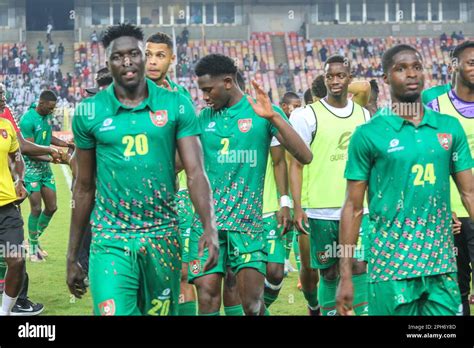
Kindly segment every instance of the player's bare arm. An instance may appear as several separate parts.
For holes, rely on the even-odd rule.
[[[214,202],[208,178],[204,170],[204,163],[201,143],[197,136],[189,136],[177,140],[178,149],[187,177],[187,183],[191,200],[200,218],[204,228],[204,232],[199,242],[199,254],[202,255],[204,248],[208,248],[209,256],[204,266],[204,271],[211,269],[217,264],[219,252],[218,243],[218,238],[216,224],[216,219],[214,209]]]
[[[460,194],[461,200],[468,213],[471,220],[474,220],[474,180],[471,169],[458,172],[453,175],[453,178],[457,186],[458,190]]]
[[[340,260],[340,281],[337,292],[336,299],[336,306],[337,310],[340,315],[351,315],[353,312],[352,308],[354,292],[352,277],[352,255],[355,249],[359,235],[359,231],[364,210],[363,204],[368,181],[359,181],[347,180],[347,186],[346,199],[342,208],[340,224],[339,237],[340,245],[343,251],[351,250],[351,255],[343,255]]]
[[[281,144],[297,159],[304,164],[309,164],[311,161],[313,156],[309,148],[297,133],[272,107],[271,101],[267,94],[257,82],[253,79],[252,84],[256,92],[256,102],[249,96],[248,100],[255,112],[261,117],[268,119],[272,124],[279,131],[276,137]]]
[[[85,275],[78,261],[78,257],[79,251],[94,203],[95,191],[96,191],[95,182],[95,178],[96,158],[95,149],[87,150],[76,149],[77,166],[78,170],[76,180],[73,191],[73,201],[69,242],[67,256],[67,284],[71,293],[80,299],[86,292],[86,287],[84,283]]]
[[[286,152],[282,146],[274,146],[270,148],[271,157],[273,164],[274,174],[275,180],[280,197],[283,196],[288,196],[288,171],[286,159]],[[286,206],[282,206],[277,214],[278,223],[279,223],[278,227],[283,226],[282,235],[287,233],[291,226],[291,220],[290,207]]]
[[[18,204],[22,202],[26,199],[27,195],[26,190],[24,186],[25,164],[20,151],[19,149],[15,152],[8,154],[12,164],[12,174],[14,178],[15,182],[15,189],[18,200],[15,202]]]
[[[310,233],[305,229],[309,227],[308,218],[305,212],[302,207],[301,202],[301,198],[303,169],[304,165],[297,160],[291,156],[290,163],[289,175],[290,179],[289,181],[293,202],[294,208],[294,213],[293,222],[297,230],[301,233],[308,235]]]
[[[353,95],[352,100],[361,106],[365,107],[368,103],[370,99],[371,91],[371,86],[369,82],[367,81],[355,81],[351,83],[350,83],[348,87],[348,93],[350,93]]]

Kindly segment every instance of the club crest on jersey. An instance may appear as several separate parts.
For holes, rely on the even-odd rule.
[[[445,150],[449,150],[451,148],[452,142],[452,134],[444,133],[438,133],[437,136],[440,144]]]
[[[319,261],[321,264],[325,264],[329,261],[329,257],[326,252],[327,251],[317,252],[317,257]]]
[[[252,125],[252,119],[241,119],[239,120],[238,121],[238,126],[240,131],[244,133],[248,132],[251,129]]]
[[[155,126],[160,127],[162,127],[166,125],[168,121],[168,119],[167,110],[158,110],[154,112],[150,111],[150,116],[151,120]]]
[[[8,134],[6,130],[4,129],[0,129],[0,132],[3,138],[6,139],[8,138]]]
[[[99,305],[98,305],[100,313],[103,316],[111,316],[115,315],[116,308],[114,299],[110,299],[99,303]]]
[[[200,260],[194,260],[190,262],[190,265],[191,273],[195,275],[199,274],[201,269]]]

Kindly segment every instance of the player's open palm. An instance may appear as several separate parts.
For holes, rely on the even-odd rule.
[[[84,271],[81,265],[77,262],[68,262],[67,269],[67,283],[70,293],[74,295],[75,297],[80,298],[87,292],[87,288],[85,284],[85,280],[86,276]]]
[[[217,231],[213,230],[211,231],[205,231],[199,240],[198,251],[198,256],[202,257],[205,249],[208,249],[208,257],[203,269],[203,273],[213,268],[217,265],[219,254],[219,247]]]
[[[341,277],[341,279],[337,290],[336,297],[336,307],[337,311],[340,315],[345,316],[354,315],[353,306],[353,296],[354,294],[353,283],[351,279],[345,279]]]
[[[255,90],[256,94],[256,102],[249,96],[247,98],[253,109],[255,113],[264,118],[271,118],[276,112],[273,110],[271,101],[268,95],[256,81],[252,80],[251,82]]]

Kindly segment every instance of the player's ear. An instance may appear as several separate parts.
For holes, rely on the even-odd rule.
[[[224,81],[224,85],[226,89],[231,89],[234,81],[233,82],[233,78],[229,75],[226,75],[223,80]]]
[[[389,84],[388,79],[388,75],[385,73],[384,72],[382,76],[384,83]]]

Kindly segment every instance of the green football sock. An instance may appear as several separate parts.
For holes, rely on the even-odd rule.
[[[220,312],[218,310],[217,312],[209,313],[204,313],[206,314],[200,313],[199,312],[199,316],[220,316]]]
[[[264,294],[264,301],[265,305],[267,308],[271,306],[272,303],[277,299],[278,295],[278,294],[267,292],[269,291],[265,291]],[[265,290],[267,289],[266,287]]]
[[[319,286],[319,298],[321,305],[321,315],[325,316],[330,315],[336,315],[336,293],[338,281],[338,278],[333,280],[327,280],[322,277],[321,276]]]
[[[0,258],[0,281],[4,281],[7,269],[7,265],[3,258]]]
[[[38,225],[37,230],[39,234],[38,239],[42,235],[49,224],[52,218],[52,216],[48,216],[42,212],[38,220]]]
[[[318,305],[318,287],[316,286],[313,291],[309,292],[307,292],[303,290],[303,294],[308,304],[311,308],[316,308]]]
[[[368,276],[367,272],[362,274],[352,276],[354,292],[353,307],[356,315],[368,315]]]
[[[234,306],[227,306],[229,307],[224,306],[224,311],[226,316],[244,316],[244,313],[242,305],[236,305]]]
[[[31,214],[29,215],[28,224],[29,241],[30,249],[30,254],[32,255],[37,253],[38,249],[38,239],[39,235],[38,230],[38,222],[39,218],[38,216],[34,216]]]
[[[268,311],[268,307],[265,308],[264,316],[271,316],[271,314],[269,310]]]
[[[196,301],[187,301],[189,302],[180,303],[179,306],[179,315],[182,316],[196,316],[197,314],[197,306]]]
[[[299,246],[298,239],[298,233],[295,232],[293,236],[293,249],[295,257],[296,263],[296,264],[298,271],[299,272],[301,268],[301,263]]]

